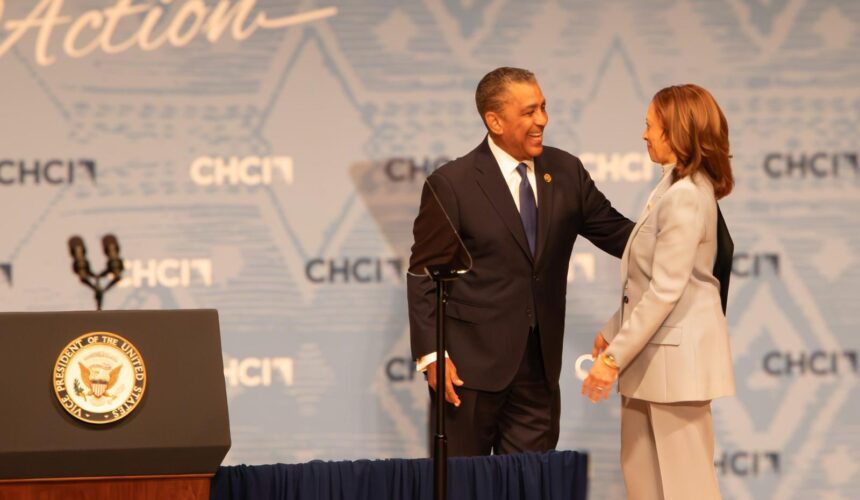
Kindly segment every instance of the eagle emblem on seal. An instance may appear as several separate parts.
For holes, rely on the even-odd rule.
[[[92,396],[98,399],[104,396],[114,398],[108,391],[117,383],[122,365],[118,365],[114,368],[107,364],[95,363],[88,367],[83,363],[79,362],[82,380],[87,389],[86,396]]]

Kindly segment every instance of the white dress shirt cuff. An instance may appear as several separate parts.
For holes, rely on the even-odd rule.
[[[416,362],[416,370],[419,372],[425,372],[428,366],[432,363],[436,362],[437,358],[437,354],[435,351],[430,353],[419,358]],[[445,357],[449,358],[447,351],[445,351]]]

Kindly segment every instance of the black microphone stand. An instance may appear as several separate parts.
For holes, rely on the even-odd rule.
[[[95,276],[95,283],[92,287],[94,291],[94,296],[98,311],[102,310],[102,306],[104,294],[121,280],[121,276],[115,273],[105,287],[101,287],[101,279],[112,273],[112,271],[108,268]]]
[[[90,277],[94,279],[92,280],[85,276],[80,276],[79,281],[94,291],[94,298],[98,311],[102,310],[103,298],[105,293],[122,279],[119,275],[114,275],[112,279],[103,288],[101,285],[101,280],[112,272],[109,268],[96,275],[91,273]]]
[[[434,483],[434,500],[447,500],[447,438],[445,432],[445,383],[446,377],[445,340],[444,321],[448,290],[448,284],[458,278],[462,271],[451,265],[431,265],[426,268],[427,274],[434,282],[436,286],[436,345],[437,361],[435,401],[436,409],[436,424],[435,428],[433,462]]]

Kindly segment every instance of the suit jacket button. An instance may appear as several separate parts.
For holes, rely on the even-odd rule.
[[[629,297],[625,295],[623,298],[623,303],[625,303],[625,304],[629,302]]]

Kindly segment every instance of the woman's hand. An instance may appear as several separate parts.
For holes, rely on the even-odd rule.
[[[603,359],[604,354],[600,354],[595,360],[589,373],[582,386],[581,394],[590,399],[593,403],[597,403],[601,399],[607,399],[613,383],[618,376],[619,368],[613,368],[606,364]],[[595,340],[595,349],[598,349],[597,340]]]

